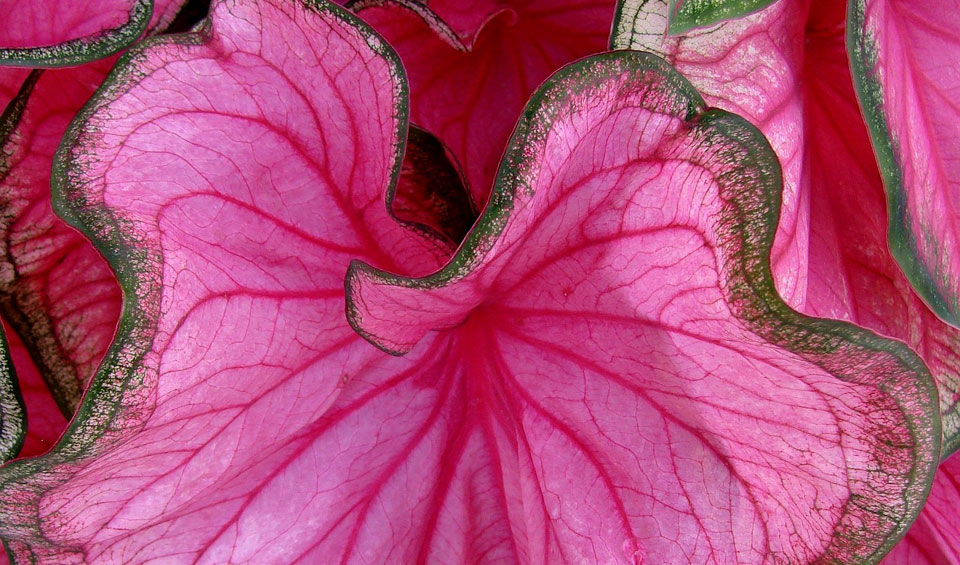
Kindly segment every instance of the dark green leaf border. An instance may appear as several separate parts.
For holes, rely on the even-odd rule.
[[[679,35],[696,28],[707,27],[726,20],[739,18],[761,10],[777,0],[670,0],[670,5],[668,33],[672,35]],[[618,22],[621,15],[621,11],[626,2],[622,1],[618,3],[617,14]]]
[[[116,28],[105,30],[96,35],[70,40],[56,45],[27,48],[14,48],[0,49],[0,65],[39,68],[52,68],[73,66],[103,58],[118,52],[134,42],[146,29],[153,13],[153,0],[135,0],[131,6],[127,22]]]
[[[907,199],[907,192],[903,182],[902,157],[885,113],[884,92],[876,67],[878,60],[878,45],[866,28],[866,0],[847,0],[847,47],[855,88],[867,126],[886,190],[888,215],[888,241],[891,252],[917,293],[936,314],[947,323],[960,328],[960,307],[957,296],[947,296],[937,281],[949,279],[950,273],[931,273],[921,259],[917,235],[911,227]]]
[[[415,278],[393,275],[357,260],[351,263],[346,279],[348,320],[358,333],[389,354],[404,354],[362,328],[362,314],[352,298],[362,278],[377,284],[424,290],[435,289],[457,283],[482,263],[509,221],[517,201],[531,197],[534,191],[531,181],[537,170],[537,151],[556,118],[570,104],[571,94],[605,79],[625,75],[654,84],[658,97],[650,102],[659,111],[688,121],[690,134],[707,155],[704,162],[690,161],[709,170],[709,159],[731,166],[722,172],[713,171],[724,205],[716,228],[721,247],[730,251],[723,267],[729,279],[723,290],[733,313],[756,334],[846,382],[875,387],[893,400],[906,421],[915,456],[903,497],[895,501],[870,496],[874,482],[851,483],[847,510],[829,545],[817,561],[876,563],[901,539],[918,514],[928,494],[939,459],[941,434],[936,386],[922,360],[904,344],[849,323],[809,317],[790,309],[775,290],[769,259],[779,215],[782,180],[779,163],[769,143],[756,128],[737,115],[708,107],[693,86],[664,60],[648,52],[618,51],[597,55],[566,66],[544,82],[528,102],[505,151],[488,205],[448,265],[431,276]],[[874,424],[878,444],[889,444],[891,449],[902,448],[901,439],[878,419]],[[887,528],[866,528],[857,516],[866,514],[886,521]],[[872,475],[882,485],[883,461],[875,460]],[[876,449],[875,458],[889,454],[886,449]]]

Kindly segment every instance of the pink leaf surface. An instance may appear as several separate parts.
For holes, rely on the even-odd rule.
[[[95,2],[80,0],[55,1],[49,0],[0,0],[0,64],[28,67],[56,67],[73,65],[105,57],[128,46],[146,29],[152,13],[152,0],[106,0]]]
[[[648,0],[640,2],[620,2],[610,40],[612,48],[648,50],[662,56],[677,68],[701,93],[710,105],[741,115],[762,130],[779,157],[783,172],[782,206],[771,258],[777,290],[791,306],[800,307],[806,299],[806,279],[809,239],[809,179],[804,176],[804,138],[796,134],[803,126],[803,106],[801,85],[805,39],[804,26],[809,5],[807,1],[784,0],[757,14],[678,37],[667,36],[669,0]]]
[[[805,255],[790,261],[779,260],[775,243],[773,256],[776,287],[791,305],[809,314],[848,320],[905,342],[922,356],[936,379],[940,395],[944,458],[960,446],[960,331],[940,321],[919,298],[897,266],[886,244],[886,210],[881,179],[856,101],[844,51],[844,5],[837,3],[816,3],[811,10],[805,1],[783,0],[756,15],[679,38],[665,38],[667,2],[646,2],[641,11],[620,10],[613,40],[622,47],[655,49],[670,58],[694,85],[712,95],[711,103],[743,114],[762,130],[785,166],[783,216],[788,220],[778,228],[777,242],[795,236],[785,233],[794,217],[796,252]]]
[[[889,212],[889,241],[894,256],[922,298],[946,322],[960,328],[960,144],[956,143],[960,135],[960,72],[956,69],[960,54],[960,19],[949,15],[960,13],[960,0],[859,0],[849,2],[848,46],[857,90],[886,186]]]
[[[28,425],[25,440],[21,450],[15,455],[22,457],[32,457],[46,452],[52,447],[66,427],[67,422],[57,405],[32,360],[28,351],[16,333],[11,330],[8,325],[4,324],[4,331],[7,337],[11,359],[15,367],[20,389],[25,405]]]
[[[917,510],[939,452],[935,394],[922,365],[907,348],[846,324],[810,320],[791,311],[775,295],[766,259],[774,232],[780,177],[772,151],[757,131],[735,116],[707,107],[685,81],[652,55],[625,52],[596,57],[564,69],[535,94],[508,148],[490,204],[449,265],[428,278],[410,280],[355,262],[348,276],[348,316],[361,333],[389,352],[406,352],[419,338],[452,335],[485,357],[470,367],[473,382],[490,383],[488,410],[512,412],[498,424],[517,438],[516,451],[501,451],[500,461],[519,461],[518,478],[506,481],[507,498],[525,508],[524,556],[533,562],[760,562],[775,556],[788,562],[855,561],[880,557],[903,533]],[[927,477],[914,484],[919,461]],[[914,435],[914,424],[934,433]]]
[[[0,281],[0,311],[26,344],[64,414],[72,415],[86,385],[110,344],[120,312],[120,289],[110,268],[94,247],[75,230],[54,215],[50,202],[50,178],[53,155],[70,121],[107,74],[113,61],[100,61],[76,68],[33,73],[14,102],[18,107],[9,113],[10,127],[1,138],[4,155],[0,168],[0,199],[4,212],[4,221],[0,223],[0,268],[4,274]]]
[[[883,565],[960,565],[960,514],[957,510],[960,506],[960,457],[953,457],[942,463],[939,468],[925,507],[903,541],[892,550],[882,562]]]
[[[387,212],[383,192],[397,177],[406,129],[406,98],[399,61],[374,34],[337,8],[296,3],[223,1],[215,4],[211,22],[198,34],[153,40],[131,53],[70,134],[74,140],[55,181],[72,204],[61,211],[98,241],[120,276],[126,302],[118,340],[62,442],[44,458],[13,463],[4,471],[4,534],[16,554],[58,564],[83,554],[87,560],[134,562],[178,556],[218,562],[229,560],[285,561],[312,550],[320,523],[299,519],[298,503],[319,521],[350,500],[350,485],[361,498],[388,482],[389,472],[427,428],[446,435],[446,417],[460,413],[454,395],[431,407],[439,392],[397,375],[429,375],[437,363],[387,357],[358,337],[344,320],[343,275],[352,257],[405,266],[413,274],[430,272],[450,253],[446,244],[401,227]],[[357,476],[350,465],[326,476],[315,465],[316,456],[339,453],[374,473]],[[346,547],[368,547],[354,539],[368,520],[365,511],[333,538]],[[471,461],[455,469],[467,488],[483,488],[483,464]],[[350,382],[352,396],[342,399],[344,408],[320,421]],[[427,446],[412,468],[435,461],[440,453]],[[372,431],[348,448],[361,421]],[[314,493],[290,497],[293,483]]]
[[[374,0],[354,3],[353,8],[397,49],[408,74],[411,94],[411,120],[438,137],[453,153],[463,168],[468,187],[479,210],[485,204],[506,142],[528,97],[540,83],[563,64],[605,49],[613,10],[612,0],[509,2],[479,2],[481,10],[467,12],[470,2],[458,8],[451,1],[431,2],[440,15],[418,3],[393,0]],[[482,26],[475,22],[467,25],[461,13],[484,14]],[[464,29],[477,29],[475,38],[470,42],[463,40]]]
[[[694,562],[852,560],[880,556],[915,516],[940,451],[935,389],[920,361],[902,345],[845,324],[801,318],[778,300],[766,260],[773,239],[780,174],[773,154],[758,132],[731,114],[710,110],[685,81],[654,57],[623,52],[571,65],[537,92],[509,146],[490,205],[448,266],[424,279],[395,278],[352,263],[350,321],[410,353],[392,357],[365,343],[344,320],[344,273],[355,258],[405,276],[427,276],[449,257],[448,243],[399,225],[386,208],[400,173],[407,106],[400,60],[373,32],[333,5],[268,0],[220,0],[198,34],[151,40],[131,52],[70,129],[56,161],[55,198],[60,213],[91,236],[117,271],[126,299],[119,334],[67,433],[49,454],[0,469],[0,532],[18,559],[46,563],[91,562]]]

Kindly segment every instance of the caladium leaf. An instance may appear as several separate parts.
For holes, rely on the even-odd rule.
[[[98,2],[35,0],[4,0],[0,6],[0,64],[27,67],[58,67],[75,65],[105,57],[127,47],[146,30],[153,11],[152,0],[111,0]]]
[[[171,23],[186,0],[104,0],[93,2],[75,0],[67,1],[41,0],[3,0],[0,4],[0,65],[39,68],[68,67],[107,57],[127,47],[146,31],[161,31]]]
[[[423,273],[436,269],[450,248],[398,224],[388,213],[382,193],[398,177],[406,127],[406,92],[399,60],[373,32],[336,7],[276,1],[217,1],[209,22],[197,33],[145,41],[126,56],[70,132],[54,177],[60,211],[95,240],[114,265],[125,290],[125,306],[117,340],[61,443],[45,457],[14,462],[3,470],[2,535],[19,557],[60,563],[82,553],[87,560],[133,561],[189,554],[219,562],[224,551],[257,551],[257,559],[270,562],[272,553],[307,551],[315,538],[287,545],[258,537],[279,524],[291,525],[288,535],[316,527],[284,505],[280,522],[263,509],[306,464],[315,478],[312,450],[333,454],[326,446],[361,418],[375,428],[387,421],[388,395],[416,394],[416,381],[400,381],[395,391],[383,380],[405,372],[430,376],[430,365],[389,358],[356,336],[344,319],[343,276],[350,258],[362,257]],[[342,452],[368,463],[408,455],[409,433],[438,422],[429,408],[413,417],[413,397],[400,396],[393,408],[399,418],[375,449]],[[344,418],[318,421],[348,383],[361,398],[372,383],[385,391],[375,402],[348,398]],[[301,483],[320,497],[282,500],[322,505],[324,516],[331,508],[325,496],[347,501],[349,488],[325,490],[311,480]],[[244,548],[231,543],[231,525],[258,523]],[[141,501],[154,496],[173,497],[138,516]],[[479,479],[478,463],[461,466],[467,484]],[[197,473],[186,492],[168,478]],[[376,473],[354,483],[372,490]],[[331,487],[348,478],[330,474]],[[423,390],[421,405],[438,391]]]
[[[199,562],[438,561],[651,561],[757,559],[782,549],[789,560],[875,557],[912,520],[939,450],[934,389],[922,365],[905,347],[849,326],[799,317],[777,300],[766,263],[776,215],[777,164],[764,140],[743,121],[705,106],[684,80],[652,57],[622,52],[578,63],[550,81],[535,97],[513,142],[490,206],[441,277],[462,276],[455,284],[420,291],[425,300],[453,288],[444,319],[469,318],[452,331],[432,333],[404,358],[389,357],[359,339],[344,321],[342,274],[352,256],[408,276],[430,273],[446,256],[447,248],[395,223],[381,197],[398,176],[406,123],[402,70],[396,57],[371,31],[331,5],[222,0],[200,33],[149,41],[127,56],[68,133],[55,167],[57,208],[96,241],[119,272],[126,300],[119,336],[65,437],[48,456],[11,463],[0,472],[0,531],[17,557],[42,562],[187,560]],[[352,285],[354,324],[391,314],[389,305]]]
[[[0,280],[0,311],[26,344],[63,413],[72,416],[88,380],[105,353],[114,333],[120,310],[120,289],[110,268],[94,247],[78,233],[54,215],[50,203],[50,170],[54,152],[70,121],[107,74],[113,61],[105,60],[70,69],[33,73],[9,107],[10,125],[0,137],[5,157],[0,165],[0,194],[4,215],[0,231],[0,268],[5,275]]]
[[[664,38],[667,2],[647,2],[642,10],[630,12],[630,4],[622,4],[613,41],[619,47],[656,49],[671,59],[692,82],[707,93],[710,103],[740,112],[760,127],[784,164],[785,197],[799,203],[792,208],[786,200],[783,213],[801,228],[791,231],[804,235],[796,248],[809,255],[790,262],[779,261],[774,245],[774,270],[777,287],[791,305],[813,315],[845,319],[907,342],[928,364],[939,386],[945,457],[960,447],[960,331],[938,320],[914,292],[886,247],[886,216],[882,185],[856,101],[844,54],[844,9],[840,3],[817,3],[810,9],[805,1],[784,0],[759,14],[680,38]],[[776,237],[787,238],[782,225]]]
[[[883,0],[850,0],[848,10],[847,43],[856,88],[886,187],[889,213],[889,244],[894,256],[920,296],[947,323],[960,327],[960,143],[960,109],[955,100],[960,83],[955,64],[960,54],[960,20],[946,15],[960,12],[960,3],[956,0],[891,1]]]
[[[741,115],[760,128],[780,158],[784,181],[780,217],[771,258],[777,289],[789,305],[800,308],[806,300],[806,279],[809,239],[809,181],[804,174],[804,138],[796,133],[803,123],[802,76],[805,34],[804,27],[809,4],[802,1],[782,1],[759,14],[679,37],[666,35],[669,6],[667,0],[648,0],[640,3],[619,1],[610,42],[611,49],[638,49],[654,52],[668,60],[692,82],[710,105]]]
[[[479,208],[485,204],[505,144],[528,97],[539,84],[561,65],[589,54],[604,50],[609,33],[614,4],[611,0],[511,2],[481,2],[484,23],[469,41],[464,39],[465,29],[477,28],[477,24],[466,24],[450,1],[429,4],[441,11],[439,15],[423,4],[401,0],[370,0],[352,3],[351,8],[376,29],[399,52],[410,80],[412,121],[435,135],[450,149],[463,168],[468,187]],[[453,23],[446,22],[441,15],[452,17]]]
[[[489,407],[508,436],[518,437],[511,452],[501,445],[500,461],[520,461],[519,479],[505,480],[506,499],[523,508],[527,557],[533,562],[758,562],[774,557],[791,562],[876,560],[898,539],[917,511],[940,451],[935,392],[923,365],[905,346],[844,323],[815,320],[794,313],[776,297],[767,261],[775,227],[780,177],[775,156],[760,134],[740,118],[708,107],[684,79],[651,54],[620,52],[591,58],[563,69],[535,94],[509,145],[490,203],[450,263],[429,278],[403,278],[355,261],[348,275],[348,317],[363,335],[392,354],[407,351],[424,335],[429,342],[449,334],[472,355],[471,382],[489,389]]]
[[[960,457],[952,457],[943,463],[939,468],[926,504],[918,518],[905,537],[888,555],[882,562],[883,565],[935,565],[960,563],[960,513],[956,512],[960,504]]]
[[[8,339],[8,346],[26,411],[27,419],[26,435],[20,452],[12,454],[21,457],[30,457],[44,453],[50,449],[65,429],[67,422],[57,405],[26,348],[16,333],[4,323],[4,331]]]

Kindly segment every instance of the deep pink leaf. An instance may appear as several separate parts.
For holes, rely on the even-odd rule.
[[[20,106],[10,130],[0,137],[5,156],[0,168],[0,195],[7,220],[0,227],[0,266],[6,274],[0,282],[0,311],[26,344],[64,414],[72,415],[88,380],[101,360],[113,336],[120,310],[120,290],[112,272],[97,250],[77,232],[54,215],[50,203],[50,172],[54,152],[70,121],[107,74],[112,62],[106,60],[75,68],[35,73],[25,85],[16,102]]]
[[[774,246],[774,274],[778,289],[792,306],[811,314],[851,321],[908,343],[924,358],[937,382],[940,395],[945,457],[960,447],[960,331],[939,321],[917,296],[897,266],[886,245],[886,213],[880,176],[858,108],[844,54],[844,6],[839,3],[817,3],[811,12],[804,0],[782,0],[759,14],[680,38],[664,38],[668,3],[646,2],[643,12],[620,14],[614,40],[622,46],[660,50],[698,87],[711,94],[710,103],[742,113],[758,125],[771,142],[785,168],[784,207],[781,213],[789,222],[778,227],[777,242],[795,237],[798,260],[780,262]]]
[[[920,295],[941,318],[960,328],[960,142],[960,105],[957,101],[960,85],[957,63],[960,51],[960,0],[850,0],[849,6],[848,46],[857,89],[887,190],[889,213],[889,240],[894,256]]]
[[[32,360],[27,350],[16,333],[4,323],[4,331],[7,337],[11,358],[15,366],[20,389],[26,408],[28,426],[25,441],[21,450],[16,454],[20,457],[30,457],[44,453],[50,449],[63,432],[67,423]]]
[[[79,0],[60,1],[46,0],[1,0],[0,5],[0,64],[30,67],[56,67],[73,65],[105,57],[122,49],[135,40],[146,28],[150,19],[152,7],[152,0],[105,0],[94,2]]]
[[[450,0],[436,3],[440,16],[421,6],[394,0],[375,0],[355,4],[354,9],[398,50],[409,76],[411,95],[411,120],[434,134],[451,149],[463,168],[468,187],[479,209],[485,204],[505,144],[529,96],[541,81],[562,65],[586,55],[604,50],[609,32],[613,8],[613,0],[509,2],[479,2],[483,6],[499,6],[473,13],[485,16],[473,42],[464,43],[461,34],[471,35],[465,29],[478,28],[477,22],[467,24]],[[451,17],[453,22],[446,22],[441,16]]]
[[[960,512],[957,511],[960,506],[960,457],[952,457],[943,463],[938,470],[930,495],[922,512],[901,543],[899,543],[883,561],[882,565],[960,565]]]
[[[780,178],[775,158],[763,138],[740,118],[707,107],[685,81],[650,55],[623,52],[587,60],[564,70],[535,95],[509,147],[489,206],[448,267],[426,279],[400,278],[355,262],[348,277],[349,316],[363,334],[388,351],[401,352],[435,329],[446,329],[472,357],[470,381],[486,393],[476,403],[499,415],[495,420],[517,444],[500,446],[500,461],[519,461],[515,481],[505,481],[507,498],[523,509],[523,555],[532,562],[758,562],[775,557],[790,562],[854,562],[879,557],[901,536],[920,507],[929,475],[915,483],[917,464],[931,474],[940,450],[934,391],[923,365],[907,348],[850,325],[812,320],[795,314],[776,297],[766,258],[773,238]]]

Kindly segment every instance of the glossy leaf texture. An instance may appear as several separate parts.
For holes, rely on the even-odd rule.
[[[922,363],[905,347],[850,325],[804,318],[787,308],[775,294],[767,260],[776,221],[780,178],[776,158],[758,131],[733,114],[710,109],[682,77],[653,55],[620,52],[591,58],[563,69],[535,93],[507,149],[489,205],[448,266],[427,278],[406,278],[355,261],[348,276],[348,315],[360,332],[383,349],[397,354],[448,335],[462,345],[473,385],[501,436],[517,439],[499,444],[501,462],[520,461],[515,477],[503,482],[508,511],[522,512],[527,531],[517,538],[523,562],[759,562],[775,557],[789,562],[854,561],[880,557],[905,530],[919,508],[940,449],[934,390]],[[893,455],[890,446],[916,446]]]
[[[400,0],[368,0],[348,4],[358,15],[373,26],[399,53],[409,77],[411,97],[411,121],[433,134],[449,149],[462,167],[468,188],[478,210],[485,205],[504,147],[525,103],[536,87],[554,71],[564,64],[584,56],[605,50],[614,7],[613,0],[505,2],[486,0],[458,4],[448,0],[423,3]]]
[[[402,373],[430,375],[432,365],[387,357],[357,336],[344,319],[343,278],[349,261],[357,257],[422,274],[437,268],[450,252],[447,244],[400,225],[388,214],[383,195],[398,177],[406,130],[406,92],[399,60],[374,33],[337,7],[279,1],[218,1],[200,33],[148,40],[128,54],[73,127],[54,170],[58,211],[94,239],[119,275],[125,301],[118,337],[64,438],[47,456],[13,462],[0,473],[2,532],[16,558],[57,564],[76,559],[124,562],[170,559],[292,561],[319,541],[318,524],[349,497],[351,484],[366,489],[377,475],[326,474],[315,466],[319,455],[359,456],[366,470],[390,462],[422,423],[411,412],[434,393],[406,380],[396,404],[383,397],[365,407],[363,397]],[[396,410],[384,442],[347,447],[360,422],[374,430],[391,423],[390,410]],[[352,382],[343,422],[325,414]],[[296,505],[312,505],[314,520],[305,520]]]
[[[907,2],[896,0],[849,0],[847,41],[856,87],[886,187],[889,213],[889,243],[895,258],[919,294],[942,319],[960,328],[960,142],[960,109],[955,98],[960,91],[960,77],[956,63],[960,54],[960,20],[950,15],[960,12],[958,0],[924,0]]]
[[[881,178],[856,101],[844,51],[844,7],[838,3],[808,3],[795,0],[783,0],[761,13],[676,39],[665,37],[667,2],[648,2],[638,11],[631,11],[628,2],[623,4],[613,42],[621,46],[656,50],[669,57],[691,82],[706,93],[709,103],[741,113],[765,133],[784,166],[784,204],[777,239],[795,237],[798,259],[780,261],[774,245],[773,268],[777,289],[793,307],[814,315],[847,320],[904,341],[922,356],[932,371],[940,391],[944,458],[960,446],[960,332],[937,318],[921,300],[897,266],[886,244],[886,212]]]
[[[960,504],[960,457],[953,457],[941,464],[933,484],[930,495],[922,512],[902,542],[898,544],[882,562],[883,565],[952,565],[960,563],[960,513],[956,512]]]
[[[0,311],[26,345],[64,415],[73,415],[86,384],[111,343],[120,311],[120,290],[112,271],[96,249],[76,231],[54,215],[50,202],[50,171],[54,153],[70,121],[106,76],[113,60],[105,60],[74,68],[32,73],[11,105],[11,122],[5,134],[1,136],[5,156],[0,167],[0,200],[3,204],[4,221],[0,223],[0,268],[4,274],[0,282]]]

